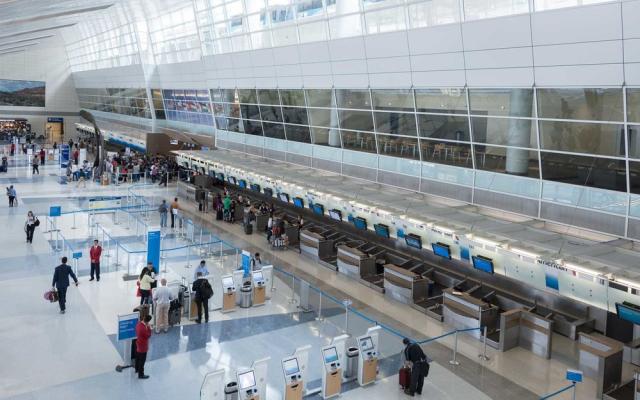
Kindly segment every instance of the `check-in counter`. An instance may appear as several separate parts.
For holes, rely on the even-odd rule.
[[[640,400],[640,381],[638,381],[640,378],[640,374],[636,372],[633,379],[621,385],[616,388],[611,390],[603,395],[603,400]]]
[[[333,232],[318,226],[313,226],[308,228],[304,228],[300,233],[300,251],[321,259],[328,258],[334,254],[334,241],[328,238]]]
[[[488,344],[503,351],[509,350],[515,347],[521,347],[547,359],[551,358],[551,350],[553,329],[553,321],[521,308],[504,311],[500,315],[499,343],[495,343],[495,341],[488,338]]]
[[[552,319],[554,322],[554,331],[573,340],[577,340],[579,332],[590,333],[595,330],[595,319],[587,317],[576,317],[566,314],[561,314],[545,308],[544,307],[536,306],[532,311],[542,316]]]
[[[601,398],[605,392],[607,392],[621,382],[623,355],[623,343],[600,334],[595,333],[591,334],[582,332],[578,334],[579,364],[579,369],[583,371],[584,375],[596,381],[597,398]]]
[[[486,302],[472,296],[471,294],[459,291],[453,288],[444,289],[443,296],[443,319],[444,323],[456,329],[480,328],[486,326],[488,327],[495,326],[498,315],[498,308]],[[481,331],[474,331],[470,333],[479,338],[481,337]]]
[[[427,297],[430,280],[408,269],[391,264],[384,265],[384,287],[386,295],[396,300],[410,305],[414,304],[416,299],[423,299]]]
[[[366,253],[354,247],[345,244],[337,245],[337,266],[339,272],[355,279],[359,279],[364,276],[375,274],[375,259],[371,257]]]

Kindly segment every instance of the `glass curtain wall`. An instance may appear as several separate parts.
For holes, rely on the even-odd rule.
[[[151,113],[145,89],[117,88],[106,88],[102,89],[90,88],[78,88],[76,91],[78,95],[80,108],[118,114],[144,118],[151,118]]]

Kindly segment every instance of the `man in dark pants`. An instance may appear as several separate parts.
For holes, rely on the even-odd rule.
[[[149,342],[152,332],[150,324],[152,317],[149,313],[143,317],[143,320],[138,322],[136,326],[136,335],[137,337],[135,343],[136,348],[135,357],[135,370],[137,373],[139,379],[148,379],[149,375],[145,375],[144,367],[146,360],[149,346]]]
[[[209,316],[208,301],[212,294],[213,293],[207,293],[211,288],[211,287],[207,279],[203,276],[202,272],[197,272],[196,279],[193,283],[192,291],[195,293],[195,300],[197,308],[198,314],[198,318],[196,319],[196,323],[201,323],[202,319],[202,312],[204,308],[205,323],[209,322]]]
[[[66,308],[66,294],[67,290],[70,285],[69,276],[74,280],[76,286],[78,286],[78,280],[71,267],[67,265],[67,257],[62,257],[61,261],[62,264],[56,267],[54,273],[52,283],[52,287],[56,288],[58,292],[59,300],[60,313],[64,315]]]
[[[99,245],[99,241],[96,239],[94,243],[89,252],[90,254],[90,281],[94,281],[94,274],[98,281],[100,281],[100,260],[102,249],[103,248]]]
[[[417,393],[417,394],[421,395],[425,377],[428,372],[429,363],[427,358],[421,347],[416,343],[412,342],[407,338],[403,338],[403,344],[405,345],[404,356],[406,361],[411,364],[411,378],[410,387],[404,391],[406,395],[413,396]]]

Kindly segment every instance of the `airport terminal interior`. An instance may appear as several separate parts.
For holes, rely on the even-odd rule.
[[[125,399],[237,400],[367,399],[500,400],[524,399],[640,400],[640,0],[0,0],[0,180],[6,191],[0,219],[0,400]]]

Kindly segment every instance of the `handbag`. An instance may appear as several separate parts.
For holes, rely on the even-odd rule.
[[[140,281],[139,283],[139,281],[136,283],[137,285],[136,297],[141,297]]]
[[[59,297],[58,294],[57,290],[53,289],[44,293],[44,299],[47,300],[52,303],[55,302],[57,302]]]
[[[38,227],[40,224],[40,222],[38,218],[37,217],[34,223],[34,226]]]

